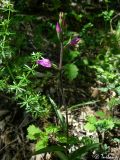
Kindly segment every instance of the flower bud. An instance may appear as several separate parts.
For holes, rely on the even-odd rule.
[[[65,19],[65,16],[63,12],[60,12],[59,17],[59,23],[62,29],[65,29],[67,26]]]
[[[60,12],[59,17],[59,21],[60,25],[61,23],[64,18],[64,13],[62,12]]]
[[[62,31],[62,30],[59,23],[57,21],[56,28],[56,32],[59,33]]]

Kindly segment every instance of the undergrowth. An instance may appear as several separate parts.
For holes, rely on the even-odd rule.
[[[105,135],[108,133],[112,133],[113,130],[118,129],[120,125],[118,117],[115,113],[120,103],[120,31],[120,22],[118,19],[119,14],[116,9],[111,9],[110,5],[113,1],[107,0],[100,2],[105,6],[104,11],[100,11],[98,14],[93,13],[93,17],[88,13],[82,11],[80,12],[74,9],[63,12],[58,13],[49,18],[39,17],[36,15],[26,15],[21,13],[20,10],[24,12],[24,8],[32,6],[29,1],[25,3],[22,1],[19,2],[7,0],[2,0],[0,3],[0,82],[0,95],[6,95],[11,101],[16,102],[19,107],[23,107],[27,113],[31,114],[34,120],[38,119],[47,121],[47,125],[39,127],[34,124],[29,124],[27,129],[28,133],[27,137],[30,141],[35,142],[34,155],[38,154],[50,152],[54,154],[62,160],[75,160],[82,159],[90,153],[98,154],[99,159],[109,153],[111,146],[106,142]],[[91,115],[86,118],[86,123],[84,126],[85,131],[96,132],[98,137],[95,140],[87,135],[80,139],[70,134],[68,119],[68,110],[71,109],[75,110],[82,106],[96,104],[102,106],[103,101],[107,110],[106,114],[99,106],[99,110],[95,112],[95,115]],[[93,84],[89,84],[90,86],[94,85],[100,95],[107,96],[105,99],[96,94],[93,98],[89,94],[89,98],[84,101],[80,99],[80,102],[76,101],[77,97],[73,97],[75,100],[75,105],[66,102],[69,98],[65,91],[65,86],[69,86],[69,90],[73,84],[75,86],[74,90],[82,83],[92,82],[93,78],[95,83]],[[48,2],[48,11],[56,10],[63,5],[59,0],[57,2],[53,1],[51,9]],[[101,21],[101,26],[99,30],[95,21],[99,18]],[[116,142],[119,146],[119,139],[117,135],[111,140]],[[56,119],[54,123],[49,120],[53,114]],[[76,150],[71,153],[70,149],[75,146],[77,146]],[[71,18],[75,25],[75,29],[71,23]],[[62,114],[63,110],[65,113],[65,118]],[[23,3],[23,9],[20,8]],[[34,1],[34,7],[36,5]],[[16,6],[19,6],[17,10]]]

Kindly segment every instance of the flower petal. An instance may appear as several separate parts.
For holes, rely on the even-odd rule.
[[[70,45],[75,46],[80,40],[80,38],[79,37],[75,37],[75,38],[71,40]]]
[[[42,60],[37,60],[37,62],[36,63],[42,66],[47,68],[51,68],[52,64],[50,60],[48,59],[43,58]]]

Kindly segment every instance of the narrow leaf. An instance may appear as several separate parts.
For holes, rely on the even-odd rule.
[[[40,150],[35,152],[34,155],[40,154],[43,153],[52,152],[59,151],[66,152],[66,149],[64,147],[58,146],[48,146],[50,147],[46,147],[42,149],[40,149]]]
[[[55,154],[62,160],[69,160],[67,156],[62,152],[58,151],[55,151]]]
[[[84,102],[79,104],[73,105],[68,108],[71,110],[78,109],[78,107],[81,107],[87,105],[96,104],[94,103],[99,102],[99,99],[98,101],[94,101]]]
[[[50,96],[49,99],[54,108],[55,111],[57,116],[60,121],[61,125],[65,130],[66,128],[66,124],[64,119],[60,111],[57,106],[53,100],[53,98],[52,100]]]
[[[88,151],[93,150],[99,147],[99,144],[95,143],[96,144],[85,146],[84,146],[78,149],[72,153],[70,155],[70,160],[75,160],[76,158],[80,158],[84,155],[87,154]]]

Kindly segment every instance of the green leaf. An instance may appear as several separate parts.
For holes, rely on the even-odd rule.
[[[31,140],[35,140],[40,136],[41,130],[37,127],[34,126],[36,125],[30,125],[27,129],[28,133],[27,138],[29,138]]]
[[[95,125],[90,123],[86,123],[86,125],[84,127],[85,131],[86,130],[92,131],[91,132],[96,130],[96,129]]]
[[[101,131],[103,131],[111,129],[114,127],[114,123],[113,119],[102,119],[104,120],[100,120],[96,122],[96,128]]]
[[[99,144],[96,143],[94,144],[81,147],[69,155],[70,156],[70,160],[76,160],[76,158],[77,158],[81,159],[84,155],[85,156],[86,153],[87,155],[88,151],[96,149],[99,147]]]
[[[90,145],[94,144],[94,139],[86,136],[83,136],[81,140],[79,141],[85,146],[86,145]]]
[[[50,152],[61,151],[65,153],[66,153],[66,148],[63,148],[65,147],[54,145],[56,146],[52,146],[46,147],[35,152],[34,155],[37,155],[38,154]]]
[[[59,128],[51,124],[52,125],[47,126],[45,129],[46,133],[50,134],[51,133],[57,133],[59,130]]]
[[[65,68],[65,74],[69,80],[72,80],[76,78],[78,74],[78,69],[76,65],[71,63],[72,64],[69,64],[65,65],[64,70]]]
[[[35,146],[35,150],[37,151],[46,147],[48,143],[48,136],[44,136],[44,139],[42,136],[43,139],[41,141],[41,139],[37,142]]]
[[[120,86],[118,87],[115,88],[115,89],[119,96],[120,96]]]
[[[80,55],[80,52],[76,51],[70,51],[69,55],[69,59],[72,60],[73,60],[78,56]]]
[[[118,98],[112,97],[108,103],[108,105],[110,108],[111,109],[116,106],[120,104],[120,98]]]
[[[62,160],[69,160],[66,155],[62,152],[58,151],[55,151],[55,154]]]
[[[92,101],[84,102],[79,104],[73,105],[68,108],[71,110],[78,109],[80,107],[88,105],[95,104],[100,101],[98,100],[96,101]]]
[[[67,126],[66,128],[66,124],[63,116],[58,108],[58,107],[51,97],[49,97],[49,99],[54,108],[55,111],[58,118],[59,118],[61,125],[63,128],[64,129],[66,130]]]
[[[69,145],[79,144],[77,143],[79,143],[79,139],[78,138],[73,136],[69,136],[68,141]],[[57,140],[61,143],[67,143],[67,138],[65,134],[60,134],[58,135],[57,136]]]
[[[115,88],[115,84],[110,84],[106,87],[110,90],[111,89],[113,89]]]
[[[106,120],[107,126],[108,129],[113,129],[114,125],[115,125],[113,119],[108,119]]]
[[[87,119],[88,122],[92,124],[95,124],[96,122],[96,117],[94,116],[88,116]]]
[[[119,143],[120,143],[120,139],[118,138],[114,138],[113,141]]]
[[[87,58],[84,58],[83,61],[84,65],[89,65],[89,62]]]
[[[101,118],[105,118],[106,114],[102,111],[97,111],[96,114],[98,116]]]
[[[57,140],[61,143],[67,143],[67,137],[65,135],[59,134],[61,135],[57,135]]]
[[[101,88],[97,88],[102,92],[107,92],[109,89],[106,87],[103,88],[102,86]]]

